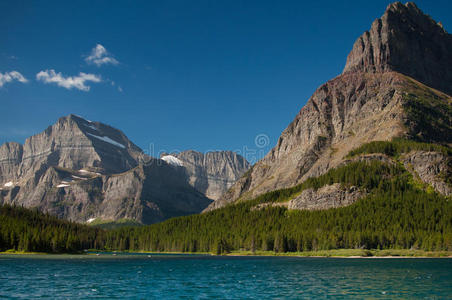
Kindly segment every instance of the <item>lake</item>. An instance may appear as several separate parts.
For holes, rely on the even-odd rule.
[[[392,299],[397,298],[414,299],[452,299],[452,259],[423,259],[373,258],[365,259],[335,258],[259,257],[228,257],[189,255],[158,255],[154,254],[120,255],[115,256],[103,254],[99,256],[91,255],[0,255],[0,298],[5,299],[55,298],[72,299],[89,298],[104,299],[194,299],[278,299],[323,298],[346,299],[355,298]]]

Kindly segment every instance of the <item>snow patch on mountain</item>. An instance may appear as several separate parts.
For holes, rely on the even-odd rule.
[[[100,176],[103,174],[96,172],[94,172],[83,169],[77,171],[80,172],[78,173],[85,175],[95,175]]]
[[[183,166],[183,162],[177,158],[171,155],[167,155],[160,158],[169,164],[176,166]]]
[[[90,133],[86,133],[89,135],[95,138],[103,141],[118,147],[125,149],[126,147],[123,145],[117,142],[106,136],[98,136]]]

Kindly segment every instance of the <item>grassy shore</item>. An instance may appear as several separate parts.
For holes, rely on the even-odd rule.
[[[326,250],[312,251],[279,253],[271,251],[232,251],[229,253],[223,254],[223,256],[269,256],[292,257],[328,257],[351,258],[452,258],[452,251],[430,251],[418,250],[400,249],[378,250],[352,249],[337,249],[333,250]],[[103,254],[108,256],[116,254],[116,253],[125,255],[130,254],[168,254],[201,255],[211,255],[215,256],[215,254],[204,252],[159,252],[137,251],[124,252],[116,251],[103,251],[89,250],[88,252],[76,253],[65,253],[69,255],[94,255],[98,252],[102,252]],[[27,252],[12,250],[7,250],[9,251],[0,252],[0,255],[10,254],[17,255],[64,255],[64,253],[60,254],[45,253],[39,252]]]
[[[31,252],[19,251],[11,249],[6,251],[0,252],[0,255],[48,255],[52,253],[38,252]]]
[[[0,255],[52,255],[56,256],[67,255],[79,255],[96,256],[97,254],[101,254],[107,256],[113,256],[117,254],[127,255],[128,254],[152,254],[187,255],[213,255],[212,253],[206,252],[166,252],[144,251],[124,251],[108,250],[104,250],[88,249],[82,252],[70,253],[58,253],[36,252],[32,252],[20,251],[12,249],[5,251],[0,251]]]
[[[13,249],[11,249],[4,251],[0,251],[0,255],[82,255],[87,254],[84,252],[66,253],[57,253],[39,252],[33,252],[21,251]]]
[[[452,251],[428,251],[420,250],[400,249],[378,250],[352,249],[336,249],[334,250],[304,251],[305,252],[292,252],[278,253],[271,251],[258,251],[254,252],[250,251],[233,251],[225,255],[234,256],[282,256],[305,257],[337,257],[360,258],[366,257],[371,258],[386,257],[384,258],[397,257],[404,257],[408,258],[421,257],[452,257]]]

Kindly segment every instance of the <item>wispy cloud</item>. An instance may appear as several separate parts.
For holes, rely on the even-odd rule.
[[[16,71],[12,71],[10,72],[0,73],[0,89],[5,83],[9,83],[14,81],[18,81],[22,83],[25,83],[29,81],[20,73]]]
[[[89,74],[80,72],[78,76],[70,76],[66,77],[61,74],[61,72],[57,73],[52,69],[49,70],[41,71],[36,75],[36,79],[45,83],[54,83],[61,87],[68,89],[75,88],[84,91],[89,91],[91,86],[86,85],[85,82],[92,82],[97,83],[102,81],[100,76],[93,74]]]
[[[90,55],[84,59],[89,64],[94,64],[99,67],[100,66],[108,64],[116,65],[119,63],[105,48],[105,47],[100,44],[97,44],[92,50]]]
[[[118,85],[117,88],[118,91],[122,93],[123,91],[122,87]],[[116,85],[115,81],[111,81],[111,85],[114,87]]]

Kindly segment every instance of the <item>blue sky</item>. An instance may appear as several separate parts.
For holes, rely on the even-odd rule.
[[[2,110],[0,121],[0,143],[11,141],[23,142],[26,137],[40,132],[62,116],[74,113],[92,120],[104,122],[122,130],[136,144],[147,151],[152,143],[154,152],[193,149],[198,151],[256,149],[255,139],[260,133],[269,137],[269,144],[256,150],[268,151],[318,86],[341,73],[348,53],[357,37],[370,27],[373,20],[382,15],[389,1],[235,1],[17,1],[0,1],[0,73],[4,74],[0,82],[0,103]],[[442,22],[446,30],[452,31],[452,5],[450,1],[416,1],[417,5],[436,20]]]

